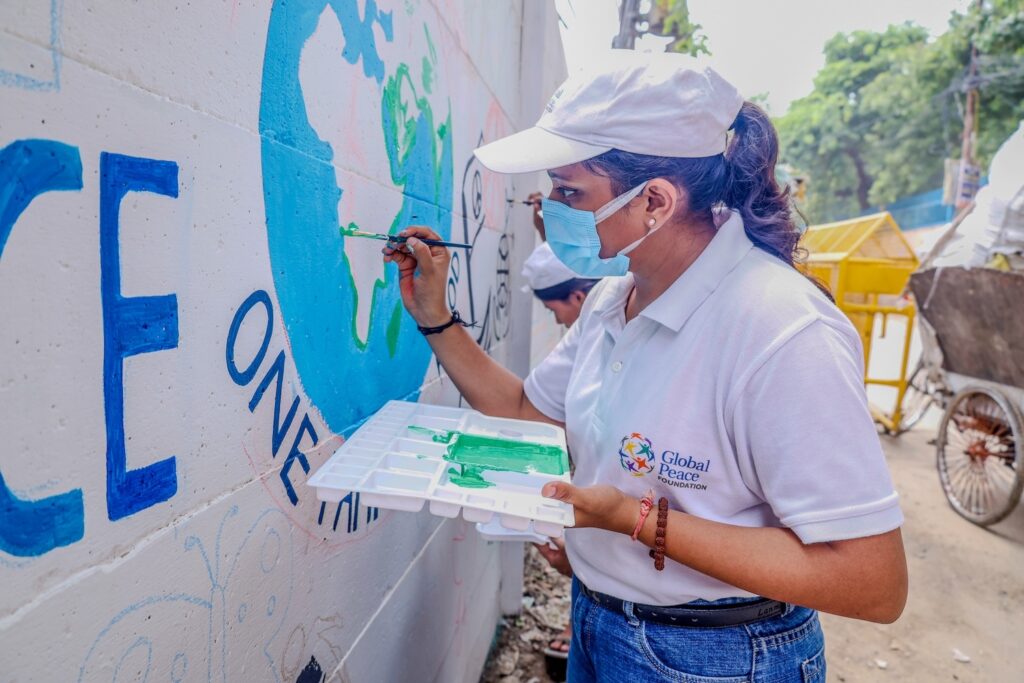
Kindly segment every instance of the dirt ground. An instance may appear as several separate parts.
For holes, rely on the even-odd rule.
[[[906,517],[904,532],[910,575],[910,595],[903,617],[892,625],[880,625],[823,615],[829,680],[850,683],[882,681],[956,681],[984,683],[1024,679],[1024,504],[1001,523],[986,531],[959,518],[946,503],[934,469],[934,449],[929,443],[935,435],[934,414],[928,423],[899,438],[881,437]],[[527,554],[523,614],[508,618],[482,677],[482,683],[540,683],[547,682],[542,651],[551,637],[564,625],[569,605],[568,582],[554,572],[532,548]]]

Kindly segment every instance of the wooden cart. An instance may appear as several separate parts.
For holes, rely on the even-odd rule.
[[[924,349],[920,369],[911,377],[911,390],[945,408],[936,439],[938,477],[953,509],[974,524],[986,526],[1004,519],[1019,502],[1024,484],[1024,436],[1021,416],[1024,411],[1024,272],[1009,272],[986,268],[930,268],[911,275],[910,287],[917,302]]]

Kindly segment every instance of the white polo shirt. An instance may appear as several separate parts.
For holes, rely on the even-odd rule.
[[[715,521],[748,527],[789,526],[805,544],[880,534],[900,527],[903,518],[865,398],[861,340],[846,317],[803,275],[750,243],[738,213],[734,211],[699,258],[670,288],[627,324],[624,304],[633,285],[632,275],[604,280],[590,294],[580,317],[554,350],[526,379],[525,394],[543,414],[566,423],[569,448],[576,464],[574,485],[610,484],[639,499],[650,488],[670,501],[670,508]],[[670,560],[657,573],[646,546],[624,535],[597,529],[569,529],[565,543],[576,576],[591,589],[638,603],[667,605],[751,594]]]

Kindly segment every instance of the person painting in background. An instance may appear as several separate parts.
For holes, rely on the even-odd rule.
[[[523,289],[524,292],[531,291],[554,316],[557,323],[569,328],[577,319],[589,292],[600,280],[592,278],[583,278],[579,276],[560,261],[545,241],[544,242],[537,246],[525,262],[522,271],[527,284]]]
[[[577,321],[589,291],[601,280],[596,278],[583,278],[571,270],[560,261],[546,242],[541,242],[524,262],[522,274],[527,283],[521,291],[532,292],[554,316],[557,323],[569,328]],[[557,570],[568,578],[572,575],[567,563],[559,561],[564,555],[564,545],[561,539],[553,539],[554,548],[547,544],[535,544],[539,552]],[[571,639],[571,623],[563,631],[550,641],[544,651],[545,657],[564,660],[568,655]],[[534,193],[529,199],[536,202],[534,209],[534,223],[541,238],[544,239],[543,221],[539,209],[539,193]],[[558,665],[549,665],[549,671],[558,670]]]
[[[592,60],[558,89],[535,127],[477,149],[480,163],[498,173],[548,172],[554,186],[542,206],[547,242],[566,265],[582,276],[605,278],[590,292],[579,318],[545,360],[523,381],[491,359],[457,323],[445,297],[450,254],[420,241],[436,234],[421,225],[406,228],[407,250],[384,249],[384,259],[399,267],[402,298],[439,360],[468,403],[483,413],[564,425],[575,464],[572,483],[548,482],[541,494],[574,505],[575,526],[565,532],[566,558],[574,574],[569,682],[689,681],[806,683],[826,680],[824,641],[817,611],[887,624],[899,618],[906,603],[909,582],[900,528],[904,520],[866,401],[860,336],[826,294],[795,268],[799,237],[786,192],[775,180],[778,138],[768,116],[712,68],[678,54],[619,51]]]

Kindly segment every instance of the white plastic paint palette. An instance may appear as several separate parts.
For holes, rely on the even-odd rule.
[[[564,527],[575,525],[571,506],[540,496],[540,490],[544,483],[554,480],[569,481],[569,474],[558,475],[484,470],[482,477],[495,485],[484,488],[467,488],[449,481],[449,469],[459,467],[444,459],[448,444],[435,442],[426,430],[449,431],[556,446],[566,450],[565,434],[561,428],[541,423],[484,416],[477,411],[399,401],[391,401],[359,428],[306,483],[316,488],[319,500],[338,503],[350,490],[360,492],[362,504],[392,510],[419,511],[428,500],[431,514],[453,518],[461,511],[467,522],[489,523],[496,517],[504,528],[517,531],[530,530],[541,535],[560,537]]]
[[[538,534],[534,531],[532,523],[526,530],[519,531],[506,528],[500,525],[500,520],[495,518],[487,523],[479,523],[475,525],[477,531],[483,539],[495,542],[527,542],[539,544],[546,544],[550,539],[546,536]]]

